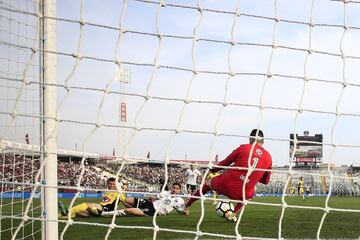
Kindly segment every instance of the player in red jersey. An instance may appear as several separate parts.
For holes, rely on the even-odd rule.
[[[262,131],[254,128],[250,133],[249,144],[242,144],[236,149],[226,158],[222,161],[218,163],[218,166],[229,166],[246,168],[248,169],[231,169],[227,170],[222,174],[218,175],[211,179],[210,179],[203,185],[202,192],[204,194],[210,190],[214,190],[219,194],[223,194],[231,199],[238,200],[251,199],[255,193],[254,189],[256,184],[259,182],[265,184],[269,184],[271,171],[265,171],[272,168],[272,160],[271,156],[262,146],[264,142],[264,135]],[[189,214],[188,208],[199,198],[192,198],[190,197],[186,203],[185,215]],[[243,198],[243,186],[247,173],[250,170],[250,174],[245,185],[245,195]],[[239,202],[235,207],[235,213],[243,206]],[[221,168],[216,168],[209,170],[213,173],[223,169]],[[192,195],[195,196],[200,196],[200,189]],[[250,168],[249,167],[249,159],[250,161]]]

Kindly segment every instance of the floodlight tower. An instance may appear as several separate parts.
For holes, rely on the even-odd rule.
[[[118,122],[119,126],[118,131],[117,152],[116,156],[117,155],[121,155],[122,156],[125,154],[127,134],[126,128],[127,116],[127,111],[126,98],[124,94],[126,91],[126,84],[130,83],[131,75],[131,74],[130,70],[122,67],[119,67],[117,71],[118,79],[120,83],[120,96],[119,103]]]

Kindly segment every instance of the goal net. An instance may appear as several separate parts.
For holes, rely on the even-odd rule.
[[[360,152],[358,128],[360,113],[357,106],[359,99],[360,50],[357,39],[360,33],[359,16],[360,2],[350,0],[266,1],[262,0],[214,1],[163,1],[141,0],[116,1],[52,0],[0,0],[0,239],[78,239],[86,228],[99,229],[95,236],[106,239],[112,236],[135,237],[127,232],[133,230],[145,231],[148,238],[286,238],[359,237],[355,229],[348,235],[334,234],[326,225],[334,212],[355,217],[359,218],[360,168],[358,157]],[[249,133],[254,128],[263,129],[265,136],[265,147],[274,158],[270,185],[257,184],[257,197],[250,201],[241,201],[244,205],[237,215],[237,222],[218,229],[211,224],[223,224],[219,218],[210,221],[215,213],[212,194],[201,196],[191,224],[170,225],[174,216],[155,216],[145,224],[119,217],[58,219],[57,199],[64,202],[69,209],[83,202],[98,202],[106,188],[106,181],[110,176],[127,185],[126,190],[118,185],[116,191],[131,197],[143,197],[164,192],[165,186],[177,182],[185,185],[185,170],[192,164],[201,171],[200,188],[211,168],[240,145],[248,143]],[[311,235],[290,235],[288,222],[294,210],[319,211]],[[277,209],[277,216],[268,220],[274,223],[272,233],[250,231],[256,218],[249,217],[257,207]],[[303,180],[305,194],[322,199],[321,204],[299,203],[288,197],[297,194],[297,181],[301,176]],[[301,155],[300,146],[313,145],[318,142],[296,138],[304,131],[323,135],[319,147],[306,149],[312,157]],[[352,196],[354,205],[331,204],[335,196]],[[174,222],[187,222],[186,217],[179,216]],[[183,185],[182,198],[190,196]],[[266,196],[276,196],[275,200],[267,200]],[[354,224],[344,228],[356,228]],[[218,201],[227,197],[219,196]]]
[[[31,50],[38,47],[38,20],[34,15],[35,3],[31,1],[0,1],[0,107],[1,111],[0,118],[0,177],[1,181],[0,192],[0,239],[11,239],[14,235],[14,239],[38,239],[41,234],[41,223],[34,220],[41,217],[41,205],[39,201],[28,201],[32,191],[34,182],[40,166],[39,151],[34,151],[30,148],[30,144],[39,145],[40,132],[39,123],[39,109],[40,105],[39,90],[39,54]],[[32,195],[34,199],[39,199],[39,190]],[[21,223],[24,216],[29,217],[28,221]],[[22,14],[18,12],[28,12],[33,14]]]

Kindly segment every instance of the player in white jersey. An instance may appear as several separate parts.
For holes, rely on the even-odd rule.
[[[186,181],[186,187],[189,194],[193,194],[197,188],[197,180],[198,176],[201,176],[201,174],[199,170],[194,168],[194,166],[192,165],[190,165],[190,169],[187,169],[185,173]]]
[[[172,186],[171,191],[167,191],[163,193],[159,194],[157,198],[146,199],[140,198],[134,198],[130,197],[122,201],[125,207],[125,209],[109,212],[103,212],[101,216],[112,216],[114,213],[118,216],[124,216],[128,215],[139,216],[153,216],[157,210],[157,215],[165,215],[169,213],[175,209],[179,214],[184,214],[185,204],[184,200],[180,197],[174,196],[171,195],[177,195],[181,193],[181,185],[178,183],[174,183]]]

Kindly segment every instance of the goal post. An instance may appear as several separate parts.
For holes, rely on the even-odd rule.
[[[57,175],[57,104],[56,70],[57,55],[52,53],[56,52],[56,21],[53,19],[56,18],[56,0],[41,0],[40,4],[42,12],[41,24],[40,63],[41,63],[40,68],[42,78],[41,90],[43,98],[41,102],[42,106],[43,114],[40,119],[41,123],[41,127],[43,134],[41,137],[41,164],[43,167],[41,178],[41,189],[43,205],[43,216],[45,221],[43,223],[44,227],[42,229],[44,239],[58,239],[57,204],[58,200]]]

